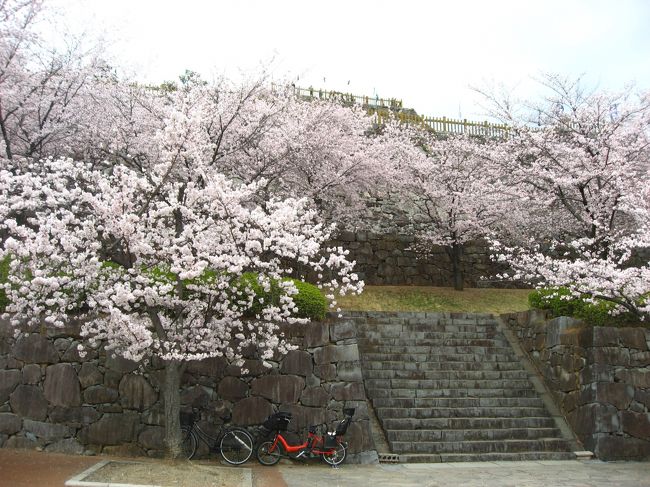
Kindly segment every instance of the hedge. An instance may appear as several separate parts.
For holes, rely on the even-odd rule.
[[[297,316],[301,318],[308,318],[314,320],[320,320],[325,317],[328,307],[327,300],[316,286],[296,279],[284,279],[292,281],[298,292],[293,298],[297,308]],[[246,315],[252,317],[259,313],[263,308],[262,300],[267,303],[279,304],[283,289],[276,280],[271,280],[269,291],[265,291],[258,280],[258,273],[246,272],[236,279],[235,286],[243,297],[247,296],[243,289],[250,287],[256,294],[252,307],[247,311]],[[174,282],[175,274],[154,267],[149,271],[155,279],[165,282]],[[0,261],[0,286],[8,281],[9,256]],[[5,291],[0,287],[0,312],[4,311],[8,301]],[[207,271],[196,280],[203,283],[215,278],[215,272]],[[106,261],[102,266],[107,269],[112,269],[120,266]]]
[[[626,324],[638,324],[638,318],[631,313],[627,312],[615,315],[609,314],[617,305],[610,301],[597,299],[592,301],[587,296],[581,297],[573,296],[568,288],[564,287],[541,288],[530,293],[528,298],[530,306],[537,309],[550,310],[554,316],[569,316],[581,319],[587,324],[595,326],[618,326]]]

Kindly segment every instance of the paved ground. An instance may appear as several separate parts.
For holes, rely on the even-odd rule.
[[[344,487],[348,486],[397,487],[447,487],[452,486],[477,487],[650,487],[650,462],[614,462],[606,463],[595,461],[584,462],[570,461],[503,462],[431,464],[411,464],[366,466],[346,465],[336,469],[317,463],[292,463],[283,463],[274,467],[264,467],[251,462],[245,466],[252,470],[253,487]],[[71,456],[5,449],[0,449],[0,487],[63,487],[65,481],[106,457]]]
[[[455,463],[441,464],[412,464],[365,466],[344,466],[337,470],[325,466],[309,465],[281,466],[280,470],[287,487],[300,487],[304,486],[323,487],[365,486],[380,487],[447,487],[451,486],[478,487],[650,487],[650,462],[626,462],[616,463],[564,461],[542,461],[534,462]]]

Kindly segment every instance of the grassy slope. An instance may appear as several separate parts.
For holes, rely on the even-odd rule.
[[[452,288],[434,287],[399,286],[366,286],[364,293],[360,296],[346,296],[339,299],[340,307],[344,310],[386,311],[424,311],[477,312],[500,313],[523,311],[530,308],[527,298],[531,290],[527,289],[501,289],[469,288],[462,291],[456,291]]]

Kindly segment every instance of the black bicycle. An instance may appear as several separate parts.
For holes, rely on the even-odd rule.
[[[204,431],[197,422],[200,416],[196,413],[185,413],[181,412],[180,418],[181,422],[182,438],[182,449],[184,457],[191,460],[195,455],[197,450],[199,439],[209,448],[210,453],[219,453],[224,460],[230,464],[239,465],[244,463],[249,460],[253,453],[253,438],[247,430],[241,427],[223,426],[216,437],[213,437]],[[231,418],[230,416],[222,417],[225,423],[229,422]]]

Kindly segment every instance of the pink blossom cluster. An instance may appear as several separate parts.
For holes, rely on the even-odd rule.
[[[612,313],[629,312],[644,320],[650,311],[648,300],[650,269],[647,262],[636,257],[650,247],[648,191],[650,187],[650,144],[648,129],[650,121],[650,99],[646,96],[636,97],[631,90],[618,94],[584,91],[578,82],[571,82],[557,76],[549,76],[544,80],[553,93],[546,102],[532,107],[539,126],[535,127],[512,116],[506,116],[514,124],[513,135],[505,144],[504,177],[522,196],[520,206],[527,218],[512,226],[520,235],[494,235],[493,250],[498,259],[508,263],[513,270],[511,276],[539,286],[560,286],[568,288],[574,296],[592,300],[599,299],[615,303]]]
[[[181,180],[180,173],[165,181],[123,166],[115,166],[109,173],[73,159],[49,159],[32,165],[12,164],[5,160],[1,175],[0,207],[4,217],[1,229],[8,233],[1,255],[10,257],[11,276],[5,288],[11,302],[6,311],[16,325],[24,321],[62,326],[70,312],[81,311],[89,317],[81,329],[91,347],[105,340],[107,348],[135,361],[154,355],[166,360],[194,360],[222,354],[237,362],[244,348],[254,344],[268,360],[275,351],[286,351],[288,344],[277,335],[278,323],[307,321],[296,317],[294,282],[281,279],[292,271],[286,262],[296,261],[328,277],[322,284],[331,296],[361,291],[364,284],[357,279],[342,247],[322,250],[322,245],[330,236],[331,229],[315,221],[315,212],[309,209],[305,199],[272,199],[261,206],[256,203],[258,184],[236,184],[223,175],[196,164]],[[285,291],[279,303],[264,303],[255,317],[245,317],[256,297],[253,289],[238,284],[237,277],[250,270],[258,272],[260,285],[267,288],[274,279]],[[166,173],[171,163],[154,168]],[[11,215],[22,215],[23,223]]]

